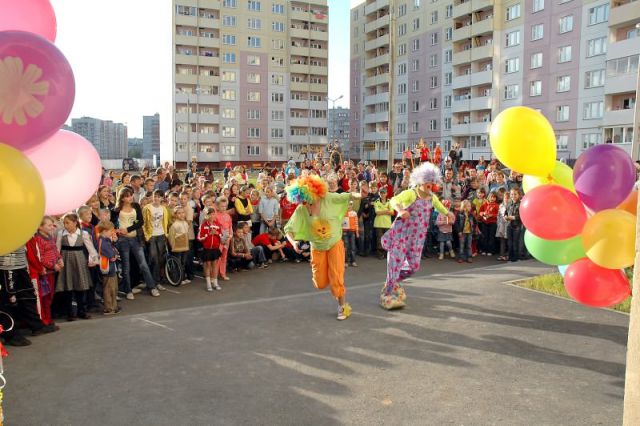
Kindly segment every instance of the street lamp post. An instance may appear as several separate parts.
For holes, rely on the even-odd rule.
[[[336,118],[335,113],[335,102],[343,98],[343,95],[340,95],[340,96],[334,99],[332,99],[328,97],[327,98],[328,101],[332,102],[332,109],[334,113],[334,116],[331,125],[331,135],[335,141],[335,122]]]

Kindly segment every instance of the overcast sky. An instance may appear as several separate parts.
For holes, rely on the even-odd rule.
[[[142,137],[142,116],[161,113],[161,123],[162,159],[168,158],[171,154],[172,131],[171,112],[172,84],[171,47],[171,0],[51,0],[56,12],[58,27],[57,45],[69,60],[76,78],[76,99],[70,118],[88,116],[127,124],[129,137]],[[349,55],[349,14],[349,2],[342,0],[328,0],[330,12],[329,98],[336,98],[344,94],[344,99],[337,102],[336,106],[348,107],[349,89]],[[352,5],[362,0],[351,0]]]

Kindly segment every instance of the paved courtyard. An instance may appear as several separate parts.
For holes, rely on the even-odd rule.
[[[144,296],[123,305],[123,315],[61,324],[61,332],[34,338],[32,347],[12,349],[5,363],[7,382],[4,405],[8,425],[531,425],[619,425],[622,417],[625,350],[628,317],[614,312],[586,308],[571,302],[511,286],[504,282],[552,270],[534,262],[507,264],[484,259],[463,267],[451,261],[425,260],[422,272],[407,285],[409,307],[389,313],[376,306],[377,296],[384,277],[384,262],[366,258],[347,272],[348,297],[355,311],[351,319],[341,322],[335,321],[335,307],[328,293],[313,290],[308,264],[274,265],[270,270],[235,273],[222,292],[206,293],[200,281],[155,298]]]

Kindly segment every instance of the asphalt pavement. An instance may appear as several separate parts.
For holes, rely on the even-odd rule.
[[[347,296],[355,312],[343,323],[335,320],[336,306],[329,293],[313,289],[308,264],[274,264],[269,270],[235,273],[220,292],[207,293],[201,280],[163,293],[158,299],[142,294],[134,301],[122,301],[122,315],[61,324],[60,332],[33,338],[33,346],[12,349],[4,364],[7,383],[3,405],[7,425],[541,425],[621,425],[628,316],[610,311],[591,309],[572,302],[509,285],[509,281],[552,270],[534,262],[500,263],[488,257],[462,266],[450,260],[424,260],[421,272],[407,283],[408,307],[388,313],[377,306],[377,298],[385,276],[385,262],[369,257],[347,271]]]

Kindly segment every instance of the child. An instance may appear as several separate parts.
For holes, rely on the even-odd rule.
[[[56,245],[61,254],[64,265],[58,275],[55,292],[65,297],[68,310],[68,320],[73,321],[78,318],[90,320],[91,316],[86,312],[86,291],[91,288],[91,279],[89,267],[98,264],[99,258],[90,236],[79,228],[79,217],[74,213],[68,213],[63,218],[64,229],[57,233]],[[89,254],[88,260],[84,252],[85,248]]]
[[[98,242],[98,253],[101,257],[101,261],[100,272],[102,276],[104,307],[103,315],[113,315],[118,313],[122,310],[117,304],[117,292],[118,282],[116,266],[116,261],[118,253],[113,243],[117,238],[114,231],[114,226],[112,222],[108,221],[104,221],[97,224],[97,229],[100,236]]]
[[[439,260],[443,260],[444,257],[445,245],[451,258],[455,258],[455,253],[452,246],[452,235],[453,225],[455,222],[455,216],[453,212],[449,211],[447,215],[438,212],[438,216],[436,220],[436,224],[438,229],[437,240],[439,243]],[[451,206],[450,200],[443,200],[442,205],[449,210]]]
[[[388,190],[386,183],[385,186],[380,186],[379,193],[380,197],[379,200],[374,201],[374,208],[375,212],[374,227],[376,235],[376,246],[379,260],[385,257],[386,253],[382,246],[381,239],[384,234],[391,226],[393,211],[390,203],[387,198]]]
[[[499,206],[497,202],[497,196],[495,192],[491,192],[488,197],[488,201],[483,204],[480,208],[478,216],[479,218],[479,224],[481,235],[481,239],[480,250],[482,255],[492,256],[494,252],[495,239],[497,224],[497,219],[499,210]]]
[[[194,256],[194,244],[195,240],[194,219],[194,212],[190,204],[190,196],[186,193],[182,192],[179,196],[179,200],[180,206],[184,208],[185,214],[185,219],[189,226],[189,231],[188,235],[189,241],[189,250],[187,254],[187,260],[185,268],[185,274],[189,280],[193,280],[194,274],[193,264]]]
[[[264,197],[261,198],[259,205],[259,211],[261,219],[260,232],[265,233],[269,229],[277,226],[276,220],[279,216],[279,203],[275,196],[274,191],[272,187],[265,188]]]
[[[461,204],[461,210],[456,220],[456,225],[458,229],[460,243],[459,246],[459,254],[458,263],[462,263],[465,261],[468,263],[472,263],[472,256],[471,247],[474,231],[476,227],[476,220],[472,212],[472,203],[468,200],[463,200]]]
[[[216,219],[216,212],[212,209],[206,210],[205,220],[200,226],[198,236],[198,240],[203,244],[203,252],[202,257],[207,291],[212,292],[214,287],[217,290],[222,290],[218,283],[218,268],[221,255],[220,246],[221,248],[221,236],[222,225]]]
[[[60,271],[64,265],[62,258],[57,248],[53,237],[54,229],[54,224],[53,219],[49,216],[45,216],[42,220],[37,232],[27,244],[27,258],[29,267],[29,271],[31,278],[37,280],[38,295],[40,310],[40,316],[44,326],[54,324],[51,315],[51,307],[55,284],[55,273]]]
[[[220,249],[221,255],[216,270],[224,281],[228,281],[229,279],[226,273],[227,260],[229,247],[232,234],[232,220],[231,216],[227,211],[229,202],[227,198],[223,196],[218,198],[216,201],[216,211],[214,211],[215,221],[221,226],[221,240]],[[217,274],[216,276],[216,283],[217,281]]]
[[[241,189],[239,193],[235,199],[234,205],[236,213],[236,221],[249,222],[251,221],[251,215],[253,212],[253,206],[250,199],[249,200],[251,188],[245,185]]]
[[[238,225],[243,232],[243,237],[246,246],[251,254],[254,261],[260,269],[267,268],[269,267],[264,251],[264,249],[260,246],[254,246],[252,242],[252,229],[247,222]]]
[[[169,230],[168,237],[168,241],[171,248],[172,254],[178,258],[181,264],[183,273],[181,285],[189,284],[192,281],[185,276],[185,271],[187,259],[187,255],[189,251],[189,241],[188,236],[189,226],[185,219],[186,215],[183,207],[178,206],[174,208],[173,215],[174,220]]]
[[[499,206],[497,221],[497,225],[495,237],[499,239],[499,256],[496,260],[503,261],[508,261],[507,250],[507,231],[506,210],[508,203],[509,205],[510,197],[509,192],[503,191],[503,199]]]
[[[519,189],[514,187],[514,188],[510,190],[510,200],[506,208],[505,218],[507,222],[507,233],[509,252],[509,260],[512,262],[519,260],[520,235],[522,230],[522,222],[520,218],[519,207],[520,209],[520,194]]]
[[[143,218],[144,222],[143,229],[144,236],[148,249],[148,262],[151,272],[159,290],[165,290],[165,288],[160,284],[165,266],[165,257],[167,240],[166,237],[168,228],[169,216],[167,208],[161,204],[163,198],[163,192],[158,189],[153,191],[152,203],[147,205],[143,209]]]
[[[252,189],[250,195],[250,199],[252,206],[253,212],[251,215],[251,221],[252,237],[257,236],[260,232],[261,220],[261,216],[259,211],[259,207],[261,199],[260,191],[256,189]]]
[[[231,250],[230,265],[232,270],[239,272],[243,269],[253,269],[255,265],[252,254],[246,244],[244,237],[244,231],[243,229],[247,222],[242,222],[237,225],[230,246]]]
[[[357,267],[357,263],[355,262],[356,250],[356,238],[359,238],[358,217],[357,213],[353,209],[354,201],[350,201],[347,211],[342,222],[343,240],[345,248],[345,266],[350,266]]]
[[[256,246],[261,246],[263,249],[268,262],[268,263],[272,263],[273,254],[278,253],[280,256],[282,262],[286,262],[288,259],[285,253],[284,249],[286,245],[285,243],[280,241],[281,236],[280,231],[276,228],[270,228],[268,232],[260,234],[251,242]]]

